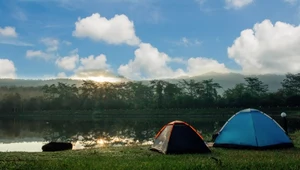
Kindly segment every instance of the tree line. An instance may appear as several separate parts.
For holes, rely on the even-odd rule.
[[[90,110],[113,109],[142,109],[191,108],[219,108],[242,107],[296,107],[300,106],[300,73],[296,74],[289,73],[281,83],[282,86],[275,92],[270,92],[267,85],[256,77],[250,76],[245,78],[245,83],[240,83],[231,88],[224,90],[220,84],[211,79],[201,81],[191,80],[182,80],[177,83],[173,83],[162,80],[152,80],[147,84],[139,82],[132,82],[110,83],[109,82],[99,83],[91,81],[83,81],[82,85],[78,86],[72,84],[60,83],[35,87],[9,87],[5,86],[0,88],[0,114],[15,113],[30,111],[65,110]]]

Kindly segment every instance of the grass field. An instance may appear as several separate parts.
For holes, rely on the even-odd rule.
[[[191,155],[164,155],[154,152],[148,150],[148,147],[142,146],[144,147],[129,147],[107,148],[71,151],[51,153],[4,153],[0,154],[0,169],[4,170],[6,169],[39,170],[54,170],[58,169],[67,170],[88,170],[105,169],[116,170],[118,169],[131,170],[135,169],[139,170],[144,169],[163,170],[168,169],[196,169],[265,169],[293,169],[297,170],[300,169],[300,149],[297,148],[293,149],[278,151],[248,151],[236,150],[212,149],[212,153],[203,155],[199,154]],[[221,160],[221,164],[210,158],[214,157]]]
[[[285,169],[300,169],[300,150],[299,146],[300,142],[300,132],[297,132],[291,135],[291,136],[297,148],[282,150],[256,151],[246,150],[232,150],[216,148],[211,148],[212,152],[211,154],[177,155],[165,155],[148,150],[149,146],[111,147],[94,149],[78,150],[48,153],[22,153],[18,152],[4,153],[0,153],[0,169],[3,170],[7,169],[38,170],[54,170],[58,169],[67,170],[88,170],[105,169],[115,170],[119,169],[130,170],[136,169],[140,170],[145,169],[161,170],[172,169],[176,170],[217,169],[243,169],[261,169],[266,170]],[[219,162],[211,158],[213,157],[219,159]]]

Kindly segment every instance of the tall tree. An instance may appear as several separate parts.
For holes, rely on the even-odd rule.
[[[285,75],[287,76],[286,77],[281,84],[282,84],[282,87],[285,92],[288,96],[293,95],[300,95],[300,73],[296,74],[293,74],[289,73]]]
[[[210,79],[206,80],[202,80],[203,88],[200,94],[203,96],[201,96],[205,104],[205,105],[209,105],[211,106],[215,104],[219,98],[220,96],[218,94],[217,89],[222,88],[220,84],[213,81],[213,79]]]
[[[163,103],[164,91],[168,83],[166,81],[160,80],[154,80],[150,81],[150,86],[154,91],[155,100],[157,104],[158,109],[159,108],[163,108]]]
[[[260,97],[262,95],[266,94],[266,93],[268,90],[268,85],[263,83],[259,78],[255,77],[246,77],[244,78],[246,82],[246,87],[248,91],[250,94],[255,96],[256,97]]]
[[[228,106],[229,107],[244,107],[246,103],[246,101],[245,103],[247,89],[245,84],[241,83],[238,84],[237,84],[232,88],[226,89],[223,95],[223,99],[224,97]]]

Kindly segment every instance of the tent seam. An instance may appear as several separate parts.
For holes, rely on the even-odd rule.
[[[255,140],[256,142],[257,148],[259,145],[257,140],[256,131],[255,124],[253,120],[253,115],[251,114],[251,110],[248,114],[250,114],[253,127]]]

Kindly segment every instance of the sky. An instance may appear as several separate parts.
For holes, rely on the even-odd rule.
[[[183,76],[195,76],[212,72],[219,73],[226,73],[233,72],[250,75],[256,74],[277,74],[296,73],[300,72],[300,0],[271,0],[242,0],[119,0],[0,0],[0,78],[24,78],[28,79],[69,78],[92,78],[100,80],[122,76],[128,79],[134,80],[172,78]]]

